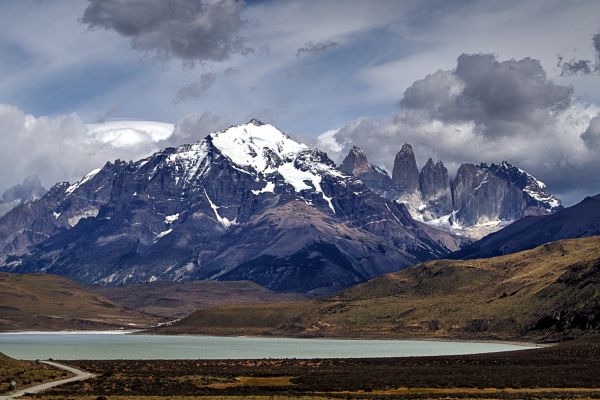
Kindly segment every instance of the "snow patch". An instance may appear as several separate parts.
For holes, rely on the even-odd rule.
[[[99,210],[98,208],[89,208],[82,210],[68,219],[68,224],[72,227],[74,227],[81,219],[88,218],[93,218],[97,217]]]
[[[165,216],[165,223],[170,224],[171,224],[177,220],[178,220],[180,215],[181,214],[177,213],[176,214]]]
[[[71,194],[77,189],[84,184],[90,180],[101,171],[102,168],[98,168],[91,171],[87,174],[86,174],[82,180],[70,186],[66,189],[65,193],[69,195]]]
[[[214,204],[209,197],[205,189],[204,188],[204,192],[207,199],[209,203],[215,214],[217,220],[223,227],[228,228],[232,225],[236,225],[237,224],[236,219],[232,221],[225,217],[221,217],[218,212],[218,210],[220,207]]]
[[[252,190],[252,192],[254,195],[258,195],[262,193],[274,193],[275,188],[275,184],[272,182],[267,182],[264,188],[263,188],[259,190]]]

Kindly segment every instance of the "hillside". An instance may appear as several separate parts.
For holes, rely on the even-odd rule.
[[[586,198],[578,204],[561,210],[553,214],[541,216],[529,216],[517,221],[498,232],[491,234],[480,240],[450,255],[450,258],[457,258],[467,259],[492,257],[533,248],[541,244],[564,239],[586,237],[600,234],[600,194],[595,196]]]
[[[109,329],[141,327],[157,322],[157,318],[148,316],[139,312],[122,307],[95,293],[63,277],[44,274],[20,274],[0,273],[0,331],[27,330],[70,330],[93,329]]]
[[[440,260],[419,264],[402,271],[385,275],[346,290],[331,298],[304,303],[266,305],[224,306],[198,311],[162,331],[173,333],[267,334],[305,336],[356,337],[414,337],[512,339],[543,340],[595,332],[600,328],[600,236],[554,242],[531,250],[496,258],[464,261]]]
[[[304,296],[297,294],[276,293],[249,281],[194,281],[190,282],[159,282],[111,287],[95,286],[89,288],[116,303],[125,307],[168,318],[178,318],[189,314],[199,309],[224,304],[243,304],[302,300]]]

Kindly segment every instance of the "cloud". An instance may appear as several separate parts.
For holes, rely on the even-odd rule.
[[[581,138],[585,143],[591,150],[600,150],[600,113],[593,118],[591,120],[587,129],[582,133]]]
[[[185,143],[191,143],[200,140],[212,132],[216,132],[227,128],[233,124],[227,117],[208,112],[198,114],[192,114],[185,117],[176,124],[173,134],[169,139],[159,143],[161,147],[176,146]]]
[[[600,108],[594,105],[587,105],[575,99],[570,88],[555,84],[547,79],[544,71],[536,60],[530,59],[498,61],[492,55],[461,55],[454,70],[438,71],[413,83],[400,101],[401,108],[388,118],[361,118],[346,124],[336,131],[323,133],[316,142],[338,162],[346,155],[352,145],[358,145],[364,149],[370,161],[391,171],[395,154],[405,142],[412,143],[420,166],[430,157],[444,161],[451,172],[455,172],[462,162],[496,162],[507,160],[532,173],[545,182],[569,204],[580,199],[582,195],[600,192],[600,178],[590,176],[589,171],[600,171],[600,159],[597,146],[600,142]]]
[[[305,43],[302,47],[297,50],[297,57],[300,57],[304,55],[308,55],[325,52],[335,48],[340,44],[336,42],[331,40],[321,40],[323,41],[315,42],[309,41]]]
[[[212,72],[202,74],[199,81],[189,84],[183,87],[178,90],[174,97],[174,103],[177,104],[183,101],[200,98],[213,86],[217,79],[217,75]]]
[[[573,59],[563,63],[563,57],[558,54],[558,67],[561,68],[561,76],[582,75],[586,75],[595,74],[600,72],[600,33],[593,35],[591,40],[595,53],[595,59],[594,61],[586,59]]]
[[[0,103],[0,132],[4,132],[0,137],[0,192],[31,175],[37,174],[47,188],[60,181],[77,181],[90,170],[103,166],[106,162],[117,159],[128,160],[140,159],[160,149],[185,143],[191,143],[201,139],[209,133],[226,127],[231,124],[226,118],[210,113],[194,114],[184,118],[175,125],[140,121],[133,122],[111,121],[99,124],[86,125],[76,114],[69,114],[52,117],[28,115],[16,106]]]
[[[131,38],[131,44],[134,49],[166,59],[175,58],[191,64],[213,61],[220,62],[228,59],[235,54],[245,54],[251,51],[245,44],[244,38],[238,34],[244,22],[240,16],[243,5],[242,1],[228,0],[91,0],[80,21],[91,28],[101,28],[107,30],[113,30],[122,36]]]
[[[472,121],[478,131],[487,136],[504,135],[512,135],[523,129],[533,129],[543,124],[553,113],[566,109],[570,104],[573,94],[572,88],[555,84],[548,79],[544,70],[539,61],[529,58],[499,62],[493,54],[463,54],[458,57],[456,68],[452,71],[439,71],[413,83],[406,91],[400,103],[402,107],[427,113],[430,118],[446,122],[459,122]]]

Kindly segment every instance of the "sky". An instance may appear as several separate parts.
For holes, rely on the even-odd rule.
[[[534,174],[569,205],[600,191],[600,1],[531,0],[527,1],[383,1],[333,0],[320,1],[148,0],[3,0],[0,9],[0,191],[36,173],[47,187],[64,180],[74,181],[111,159],[137,159],[161,148],[198,140],[209,133],[255,117],[272,124],[299,140],[319,147],[339,163],[352,145],[362,146],[371,162],[391,170],[395,154],[405,142],[412,143],[420,167],[430,158],[443,160],[452,175],[462,162],[498,162],[506,160]],[[120,135],[109,135],[89,124],[117,120],[147,120],[175,124],[173,132],[142,123]]]

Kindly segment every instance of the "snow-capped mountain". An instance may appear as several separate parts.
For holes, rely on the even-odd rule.
[[[516,220],[528,215],[546,215],[562,209],[561,201],[549,192],[545,184],[521,169],[505,161],[499,164],[463,164],[458,170],[454,180],[449,179],[448,172],[442,161],[435,162],[430,158],[419,172],[414,153],[410,144],[405,144],[395,157],[393,173],[391,177],[385,172],[369,164],[365,155],[357,146],[352,149],[342,164],[342,170],[355,175],[373,190],[385,198],[405,204],[414,219],[421,221],[437,228],[474,239],[478,239],[488,234],[503,228]]]
[[[0,253],[5,261],[2,269],[18,272],[46,272],[66,275],[83,283],[117,284],[163,280],[217,279],[226,280],[247,279],[276,290],[325,292],[335,290],[420,261],[442,256],[458,247],[453,236],[413,220],[404,205],[383,198],[367,188],[362,181],[337,169],[326,154],[297,142],[270,125],[252,119],[249,123],[211,134],[200,142],[163,150],[136,162],[115,161],[91,172],[75,184],[59,183],[39,200],[17,207],[0,220]]]

